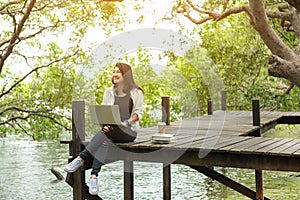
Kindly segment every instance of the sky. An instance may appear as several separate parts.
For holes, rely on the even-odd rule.
[[[136,4],[136,1],[129,0],[125,0],[121,3],[125,5],[125,8],[124,12],[129,16],[127,17],[131,19],[131,23],[127,24],[122,31],[117,31],[112,33],[109,37],[114,37],[123,32],[126,32],[132,30],[147,28],[154,28],[152,27],[170,30],[177,32],[180,28],[178,24],[175,24],[170,21],[160,21],[166,14],[166,13],[170,13],[172,6],[172,0],[163,0],[163,2],[160,0],[153,0],[149,1],[147,0],[142,3],[144,9],[138,12],[133,11]],[[87,34],[85,39],[83,40],[83,44],[89,48],[84,49],[87,51],[94,51],[89,47],[96,46],[102,43],[108,39],[104,32],[103,27],[94,27],[89,30]],[[13,71],[17,73],[28,72],[31,68],[26,68],[24,64],[20,63],[18,66],[13,68]],[[67,36],[65,40],[62,34],[57,42],[61,44],[59,45],[66,48],[68,45]],[[191,28],[195,25],[183,17],[182,16],[182,20],[184,20],[184,23],[187,28]],[[142,23],[135,22],[140,15],[142,12],[144,16]],[[166,61],[159,61],[157,60],[153,62],[164,62],[162,63],[158,63],[158,65],[164,65]],[[45,45],[47,45],[48,40],[45,40]],[[155,67],[155,64],[152,65]]]
[[[166,13],[170,13],[172,6],[172,0],[163,0],[163,4],[161,0],[155,0],[147,1],[143,2],[144,9],[137,13],[137,12],[133,11],[136,3],[133,3],[132,0],[124,0],[123,4],[126,6],[124,11],[128,16],[131,20],[131,22],[125,26],[123,31],[120,31],[112,33],[111,37],[121,33],[120,32],[133,30],[139,28],[154,28],[152,27],[165,29],[177,31],[181,28],[177,25],[168,20],[163,21],[161,20],[165,15]],[[93,39],[95,39],[91,41],[99,42],[103,42],[106,38],[107,39],[101,27],[96,27],[92,29],[91,28],[87,38]],[[139,23],[135,21],[140,15],[142,12],[144,17],[142,23]],[[185,24],[187,28],[191,28],[195,25],[187,20],[185,20]]]
[[[133,31],[139,29],[152,28],[172,30],[172,31],[176,32],[180,29],[179,25],[174,23],[169,20],[160,20],[167,14],[169,14],[172,8],[172,0],[162,0],[164,1],[158,0],[144,1],[142,4],[144,9],[138,12],[134,12],[134,6],[136,5],[136,1],[128,0],[124,0],[123,3],[125,6],[124,12],[129,16],[127,17],[131,19],[131,23],[126,24],[124,30],[115,32],[111,34],[108,39],[101,27],[91,28],[88,33],[85,41],[88,45],[86,46],[94,45],[96,46],[112,38],[116,37],[121,34],[128,31]],[[162,51],[151,50],[150,52],[155,55],[151,61],[151,65],[158,73],[162,70],[161,68],[166,65],[167,59],[158,59],[158,55],[162,53]],[[183,16],[182,19],[187,29],[193,29],[194,24],[185,18]],[[140,16],[142,12],[144,17],[142,23],[135,22]]]

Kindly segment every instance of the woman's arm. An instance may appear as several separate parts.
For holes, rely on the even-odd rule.
[[[130,124],[132,124],[139,120],[139,118],[137,114],[133,114],[128,120]]]
[[[130,118],[124,121],[123,125],[126,126],[131,126],[131,125],[136,123],[137,121],[141,120],[141,119],[143,115],[143,104],[144,96],[142,91],[138,89],[135,89],[131,91],[131,97],[133,101],[133,105],[132,114]]]
[[[143,113],[144,103],[143,105],[144,100],[144,96],[142,91],[140,89],[136,89],[132,92],[133,106],[132,114],[130,118],[132,118],[134,122],[142,119]]]
[[[113,105],[114,101],[113,90],[112,88],[107,88],[103,96],[102,103],[100,104],[105,105]]]

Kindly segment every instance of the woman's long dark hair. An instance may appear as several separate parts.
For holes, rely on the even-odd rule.
[[[130,65],[129,65],[125,63],[116,63],[115,67],[118,67],[123,77],[124,81],[124,89],[123,89],[126,94],[127,94],[134,88],[140,89],[143,93],[143,90],[135,83]],[[115,89],[117,88],[117,84],[114,83],[112,78],[112,80]]]

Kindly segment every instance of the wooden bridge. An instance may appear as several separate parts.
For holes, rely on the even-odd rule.
[[[110,147],[107,159],[113,161],[120,160],[124,160],[124,199],[134,199],[133,174],[133,167],[134,161],[151,162],[156,162],[163,163],[163,196],[164,200],[171,199],[171,176],[170,164],[182,164],[190,167],[252,199],[270,199],[264,196],[262,174],[263,170],[270,170],[300,172],[300,139],[282,138],[272,138],[260,137],[261,134],[273,128],[278,124],[300,124],[300,112],[277,112],[259,111],[259,101],[253,101],[253,111],[231,111],[223,110],[214,112],[209,108],[209,114],[196,118],[182,120],[182,121],[169,123],[168,114],[162,118],[169,124],[166,129],[166,133],[174,134],[174,139],[168,144],[154,144],[151,140],[151,136],[157,132],[157,127],[143,128],[138,132],[138,136],[134,142],[130,143],[115,144]],[[84,101],[73,102],[73,137],[70,146],[70,155],[76,157],[88,141],[85,137],[84,122],[85,124],[84,111]],[[255,169],[256,187],[255,191],[230,179],[214,170],[213,166],[224,167]],[[73,199],[102,199],[98,196],[89,196],[85,180],[84,168],[82,170],[68,176],[67,182],[73,187]]]

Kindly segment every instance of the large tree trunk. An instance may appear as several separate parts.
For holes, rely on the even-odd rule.
[[[270,75],[272,76],[284,78],[290,81],[299,87],[300,87],[300,56],[282,41],[270,25],[268,19],[265,9],[263,0],[249,0],[251,10],[252,14],[252,25],[260,35],[265,44],[266,44],[272,53],[269,60],[269,68],[268,70]],[[293,20],[298,23],[299,23],[299,18],[297,14],[291,17],[298,18]],[[296,13],[296,8],[289,8],[294,10]],[[289,21],[293,24],[293,21]]]

